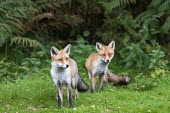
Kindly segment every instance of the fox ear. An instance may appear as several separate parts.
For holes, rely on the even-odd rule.
[[[64,51],[68,54],[70,54],[71,44],[68,44],[64,49]]]
[[[50,52],[52,57],[53,56],[58,54],[58,49],[56,47],[52,46]]]
[[[104,47],[99,43],[97,41],[96,46],[96,50],[98,51],[102,49]]]
[[[113,49],[115,49],[115,41],[111,41],[108,46]]]

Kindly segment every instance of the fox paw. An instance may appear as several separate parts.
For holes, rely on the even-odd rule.
[[[75,94],[74,98],[75,96],[75,99],[78,99],[79,95],[78,97],[78,94]]]

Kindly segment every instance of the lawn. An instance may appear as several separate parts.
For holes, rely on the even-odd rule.
[[[64,88],[64,104],[62,108],[58,109],[57,105],[57,101],[55,98],[56,93],[56,89],[51,79],[50,75],[45,76],[28,76],[24,79],[17,80],[16,83],[1,83],[0,86],[1,91],[0,94],[0,105],[1,107],[0,112],[2,113],[6,112],[7,113],[11,112],[14,113],[24,112],[26,113],[30,112],[31,113],[56,112],[75,112],[79,113],[88,112],[102,113],[109,112],[123,113],[142,112],[140,113],[147,112],[162,113],[166,113],[170,112],[170,90],[169,83],[163,80],[157,87],[147,91],[137,91],[129,88],[133,82],[128,86],[114,86],[111,84],[104,84],[104,90],[101,92],[95,92],[94,94],[90,93],[90,90],[84,93],[79,92],[79,97],[77,100],[73,99],[73,103],[76,108],[68,108],[67,96],[66,95],[66,91]],[[85,81],[90,82],[85,78]]]

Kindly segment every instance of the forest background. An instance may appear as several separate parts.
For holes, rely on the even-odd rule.
[[[131,84],[125,87],[124,86],[114,90],[118,91],[123,89],[142,92],[155,90],[160,87],[169,88],[168,80],[170,80],[170,20],[170,0],[0,0],[0,81],[2,92],[0,99],[0,103],[4,106],[2,111],[10,110],[14,110],[28,109],[28,106],[13,107],[8,103],[12,97],[13,93],[19,96],[21,92],[11,90],[8,99],[4,98],[7,92],[5,91],[10,85],[13,90],[16,84],[25,85],[26,80],[30,84],[34,84],[29,82],[31,78],[37,80],[41,79],[50,82],[47,84],[53,84],[51,80],[49,71],[51,66],[50,51],[51,46],[55,46],[59,49],[65,47],[68,43],[72,44],[71,53],[70,57],[76,61],[81,75],[85,80],[90,85],[85,67],[85,61],[90,54],[96,52],[95,47],[95,43],[98,42],[102,43],[103,45],[107,45],[110,41],[115,40],[116,44],[115,56],[109,66],[109,69],[113,72],[119,75],[129,75],[131,78]],[[35,105],[29,110],[38,109],[38,108],[34,102]],[[91,104],[89,104],[90,108],[96,108]],[[102,110],[109,110],[105,106]],[[155,111],[159,111],[159,108],[155,107]],[[166,102],[169,103],[170,101],[166,98]],[[170,108],[165,105],[168,111]],[[167,94],[170,90],[166,89]],[[107,87],[106,90],[111,91]],[[56,95],[54,93],[48,95]],[[115,107],[112,111],[116,111]],[[144,112],[142,108],[140,112]],[[45,83],[43,81],[41,85]],[[116,88],[113,85],[112,88]]]

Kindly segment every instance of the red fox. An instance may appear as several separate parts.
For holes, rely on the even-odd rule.
[[[88,90],[88,85],[83,81],[78,72],[77,64],[76,63],[73,59],[69,58],[70,50],[71,46],[69,43],[63,50],[59,50],[53,46],[50,51],[52,60],[51,66],[52,65],[50,72],[54,83],[57,87],[57,90],[58,92],[56,96],[58,100],[58,107],[62,107],[63,101],[62,86],[64,85],[66,86],[67,94],[68,99],[69,107],[73,107],[72,100],[72,96],[71,89],[74,88],[75,90],[75,99],[78,98],[78,91],[84,92]]]
[[[111,72],[110,71],[109,69],[106,74],[106,78],[108,78],[104,81],[107,82],[111,82],[115,85],[128,85],[130,82],[131,78],[128,76],[119,76]]]
[[[96,49],[98,52],[99,53],[94,53],[90,55],[86,61],[86,67],[88,71],[89,78],[91,82],[91,92],[93,93],[95,90],[96,80],[96,76],[99,76],[99,91],[101,91],[102,90],[104,78],[108,69],[108,66],[110,62],[114,56],[115,42],[113,41],[112,40],[108,46],[103,46],[99,43],[97,41],[96,45]]]

